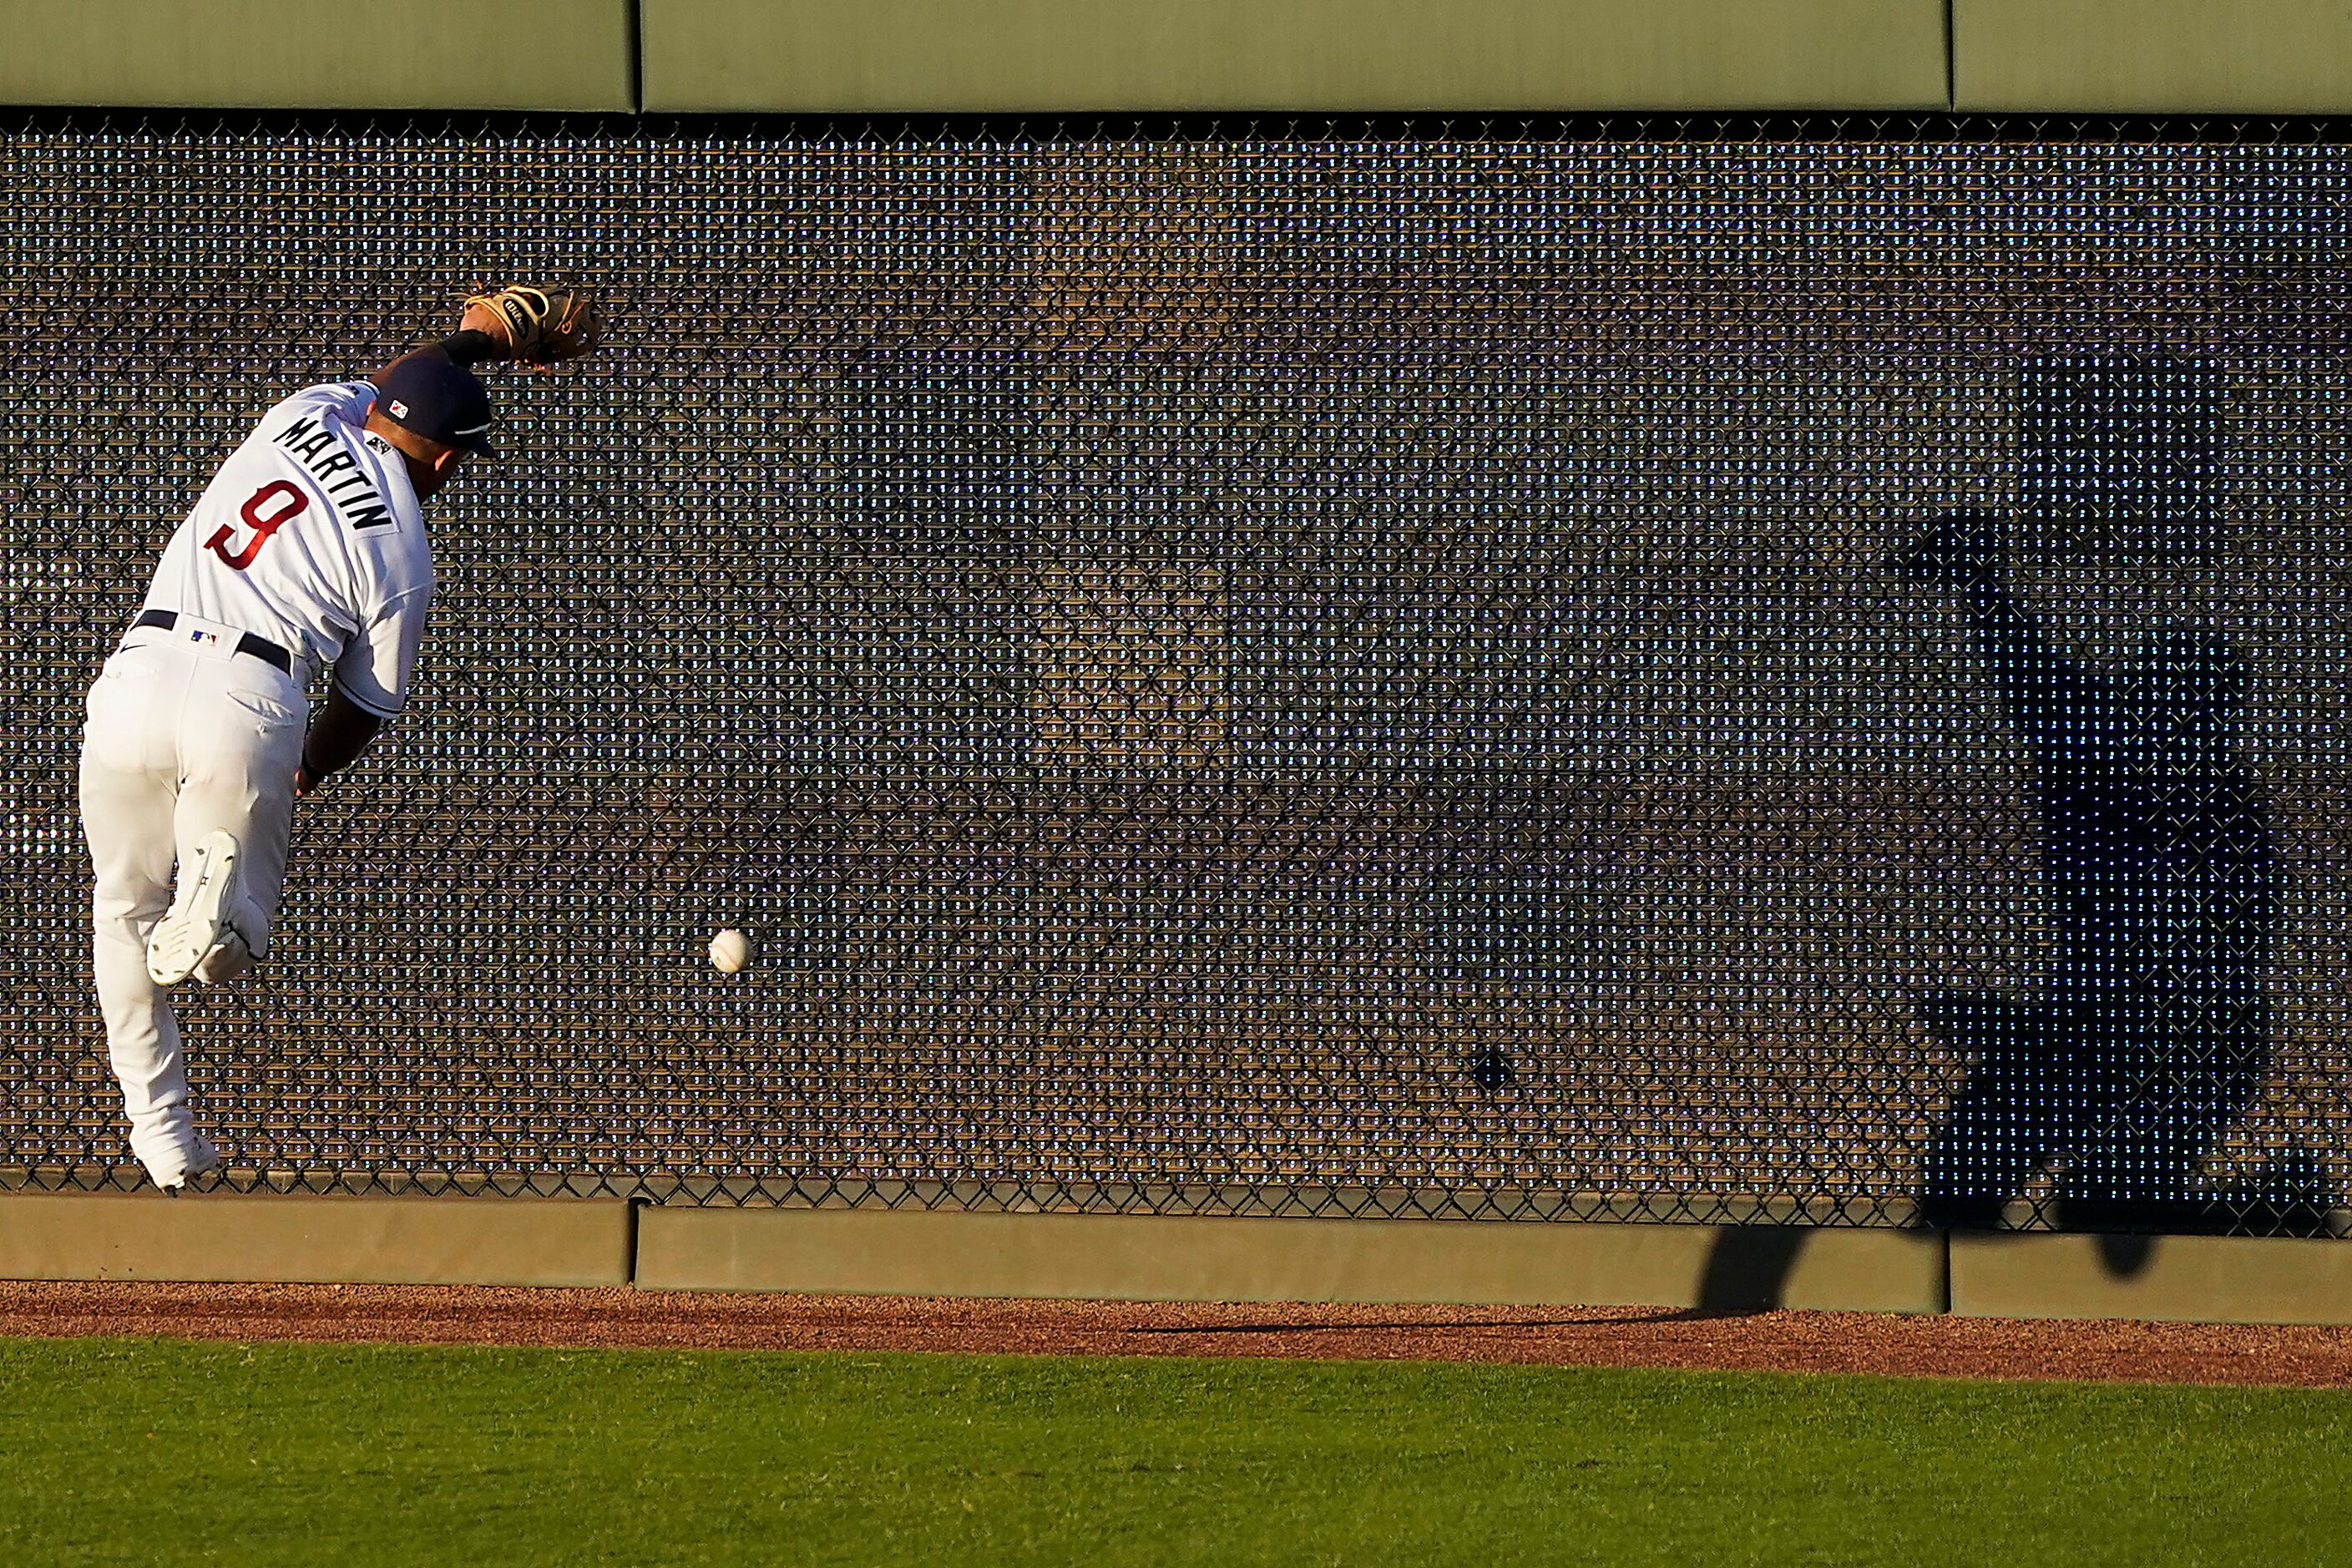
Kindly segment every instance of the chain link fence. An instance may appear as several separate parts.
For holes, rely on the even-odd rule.
[[[284,920],[258,979],[184,999],[199,1123],[227,1150],[229,1187],[641,1194],[660,1201],[1289,1213],[2329,1229],[2352,1175],[2346,963],[2352,291],[2344,265],[2352,151],[2323,125],[2115,132],[1959,121],[867,129],[745,122],[129,121],[87,115],[20,121],[0,163],[0,584],[10,737],[0,753],[0,1182],[58,1188],[131,1181],[87,972],[87,871],[72,789],[82,692],[131,617],[168,531],[263,408],[300,384],[356,376],[445,326],[467,285],[552,275],[590,280],[614,303],[608,349],[576,374],[494,377],[502,452],[429,509],[441,588],[415,700],[377,754],[300,812]],[[702,950],[730,925],[757,944],[750,970],[719,975]],[[1973,508],[1993,520],[1908,561],[1940,517]]]

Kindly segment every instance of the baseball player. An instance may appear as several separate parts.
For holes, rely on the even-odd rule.
[[[156,1185],[175,1192],[221,1162],[191,1117],[181,1037],[169,993],[181,982],[226,983],[265,954],[285,874],[293,803],[359,757],[405,700],[435,579],[421,510],[473,456],[490,454],[488,395],[468,365],[507,358],[543,366],[589,352],[601,327],[593,305],[573,290],[511,288],[469,300],[454,335],[391,362],[367,381],[310,386],[277,404],[226,460],[168,543],[142,609],[89,692],[79,782],[83,824],[94,867],[94,970],[112,1068],[122,1089],[132,1151]],[[305,695],[324,671],[332,678],[314,715]]]

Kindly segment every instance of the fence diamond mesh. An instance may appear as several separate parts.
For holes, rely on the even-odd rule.
[[[1912,1222],[2323,1224],[2352,1174],[2347,1069],[2347,148],[2307,135],[2056,142],[1967,123],[1906,140],[1792,123],[1357,134],[1202,126],[1181,135],[695,124],[118,123],[89,116],[21,124],[0,163],[0,581],[11,735],[0,753],[0,1166],[20,1185],[131,1180],[87,974],[88,876],[73,791],[81,694],[136,608],[163,538],[263,408],[300,384],[355,376],[445,326],[467,285],[521,276],[584,279],[613,302],[608,349],[575,374],[494,378],[505,462],[473,471],[428,512],[442,584],[415,703],[374,757],[300,813],[283,923],[258,980],[185,998],[199,1121],[230,1153],[229,1184],[619,1193],[677,1201]],[[753,937],[752,967],[719,975],[702,950],[721,926]]]

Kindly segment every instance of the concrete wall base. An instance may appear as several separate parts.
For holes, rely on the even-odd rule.
[[[667,1289],[1179,1300],[1625,1305],[1732,1312],[1783,1309],[2037,1318],[2352,1324],[2352,1243],[2337,1239],[1977,1233],[1817,1226],[1471,1221],[634,1205],[619,1199],[213,1194],[173,1199],[152,1194],[0,1193],[0,1279],[635,1286]]]
[[[2117,1318],[2150,1321],[2352,1324],[2352,1247],[2345,1240],[2211,1237],[2146,1237],[2053,1234],[1955,1233],[1950,1256],[1951,1310],[1958,1315],[2019,1318]]]
[[[630,1282],[635,1215],[625,1200],[421,1198],[209,1194],[179,1198],[150,1194],[0,1194],[0,1279],[37,1279],[620,1286]]]
[[[1616,1224],[1527,1223],[655,1207],[641,1215],[636,1281],[645,1288],[1076,1299],[1648,1305],[1684,1309],[1749,1310],[1769,1306],[1927,1313],[1944,1310],[1944,1247],[1939,1234],[1884,1229]]]

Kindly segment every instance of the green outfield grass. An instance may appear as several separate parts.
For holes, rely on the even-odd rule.
[[[2326,1393],[1376,1363],[337,1347],[0,1340],[0,1563],[2314,1563],[2352,1561],[2342,1502],[2352,1471],[2352,1395]]]

